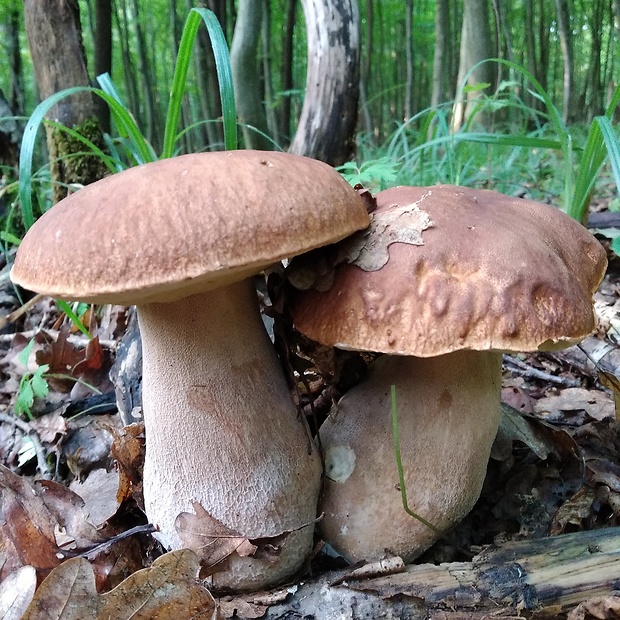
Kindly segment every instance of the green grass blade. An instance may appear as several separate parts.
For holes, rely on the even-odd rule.
[[[65,301],[61,300],[55,300],[56,304],[86,337],[90,340],[92,340],[92,337],[88,329],[84,325],[80,319],[73,311],[69,303]]]
[[[444,535],[440,530],[428,521],[413,511],[409,508],[403,469],[402,463],[398,427],[398,419],[396,399],[396,388],[393,384],[391,387],[391,406],[394,448],[399,479],[399,483],[402,501],[405,512],[412,517],[416,519],[439,535]]]
[[[108,105],[114,122],[121,137],[126,139],[125,146],[137,164],[141,164],[157,160],[157,156],[152,146],[144,136],[137,124],[133,116],[124,104],[109,74],[105,73],[97,76],[97,80],[102,89],[93,89],[93,93],[102,98]]]
[[[35,220],[32,202],[32,167],[34,151],[38,131],[44,120],[45,115],[54,105],[66,97],[90,89],[87,87],[73,87],[59,92],[47,98],[36,107],[29,119],[25,127],[21,145],[19,163],[19,196],[24,226],[27,230],[33,225]]]
[[[231,150],[237,147],[236,109],[234,99],[234,94],[228,47],[220,25],[214,13],[208,9],[198,8],[193,8],[188,15],[182,35],[176,63],[166,121],[162,154],[162,158],[173,157],[181,111],[181,107],[192,50],[201,19],[207,27],[214,55],[218,79],[223,116],[223,124],[226,149]]]

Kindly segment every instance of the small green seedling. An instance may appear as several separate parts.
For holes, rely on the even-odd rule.
[[[49,365],[45,364],[38,367],[33,373],[27,371],[21,379],[15,403],[15,413],[18,415],[25,415],[28,419],[33,420],[32,408],[36,398],[43,399],[49,394],[49,387],[47,379],[45,375],[49,370]],[[28,344],[20,353],[18,356],[18,361],[27,367],[29,357],[35,344],[33,338]]]
[[[402,463],[398,427],[398,419],[396,397],[396,385],[391,385],[391,401],[392,425],[394,445],[394,449],[399,479],[399,484],[403,506],[406,513],[416,519],[439,535],[443,535],[442,531],[409,508],[406,488]]]

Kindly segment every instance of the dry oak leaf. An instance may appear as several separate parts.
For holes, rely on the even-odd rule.
[[[204,577],[226,569],[225,559],[234,553],[242,557],[252,556],[258,559],[268,562],[276,562],[280,554],[282,545],[291,531],[285,531],[278,535],[269,537],[259,537],[250,539],[225,525],[211,515],[198,503],[194,501],[193,506],[195,514],[183,512],[178,515],[175,524],[178,534],[185,546],[197,552],[205,569],[201,575]]]
[[[3,620],[20,620],[33,598],[35,592],[37,581],[36,570],[31,566],[25,566],[9,574],[0,584],[0,617]]]
[[[620,620],[620,596],[612,595],[608,596],[594,597],[591,599],[581,603],[568,614],[567,620]]]
[[[82,558],[75,558],[67,561],[51,572],[38,589],[22,620],[153,620],[211,620],[215,610],[215,601],[209,592],[196,581],[200,567],[198,557],[188,549],[168,553],[157,559],[151,567],[136,572],[108,593],[101,595],[96,592],[94,572],[88,561]]]

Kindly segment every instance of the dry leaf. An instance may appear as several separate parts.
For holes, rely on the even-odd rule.
[[[198,503],[194,501],[193,506],[195,513],[182,512],[177,517],[175,526],[182,541],[183,545],[196,551],[204,564],[207,568],[216,566],[232,554],[236,552],[239,556],[246,556],[253,555],[257,549],[247,538],[223,524],[219,520],[212,516]]]
[[[616,421],[620,423],[620,380],[613,374],[608,372],[600,371],[599,374],[599,379],[604,386],[611,390],[614,401],[615,415]]]
[[[69,488],[84,500],[84,511],[88,516],[88,521],[98,528],[116,514],[120,505],[118,500],[119,482],[119,472],[115,470],[109,471],[101,468],[91,471],[84,481],[76,480],[72,482]]]
[[[620,596],[612,596],[596,597],[581,603],[567,615],[567,620],[620,620]]]
[[[20,620],[33,598],[35,592],[37,581],[36,570],[31,566],[25,566],[9,574],[0,584],[0,617],[3,620]]]
[[[0,466],[0,579],[4,579],[9,573],[26,565],[31,565],[40,573],[46,573],[60,563],[55,536],[55,531],[58,525],[57,521],[36,490],[26,480],[12,472],[4,466]]]
[[[60,618],[68,620],[176,620],[190,618],[194,620],[211,620],[216,605],[209,592],[196,581],[200,567],[198,557],[187,549],[166,554],[157,559],[151,567],[136,572],[111,591],[102,595],[97,594],[94,574],[89,562],[82,558],[69,560],[54,570],[42,583],[22,620],[47,620]]]
[[[136,423],[115,431],[111,451],[111,455],[118,465],[120,477],[117,496],[117,500],[119,504],[131,497],[135,500],[139,507],[143,509],[144,505],[142,491],[142,470],[144,461],[145,445],[144,423]]]
[[[597,390],[589,390],[581,388],[566,388],[557,395],[539,399],[534,406],[534,411],[549,421],[566,422],[567,413],[584,411],[591,418],[595,420],[601,420],[608,417],[614,417],[614,403],[607,393]]]

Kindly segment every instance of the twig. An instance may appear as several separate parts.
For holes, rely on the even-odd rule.
[[[36,329],[10,334],[0,334],[0,343],[4,343],[11,342],[18,334],[29,340],[40,333],[44,333],[55,339],[59,337],[59,330],[45,328],[43,329]],[[86,346],[89,341],[86,337],[80,334],[70,334],[67,338],[67,340],[70,344],[82,346]],[[117,348],[118,342],[115,340],[103,339],[105,340],[99,340],[99,344],[103,347],[113,350]]]
[[[44,451],[38,436],[36,429],[26,422],[13,415],[2,413],[0,413],[0,422],[4,422],[12,425],[19,429],[27,435],[31,441],[36,454],[37,464],[37,468],[42,478],[48,480],[52,479],[52,473],[47,464]]]
[[[518,358],[504,354],[504,361],[513,366],[515,371],[522,375],[547,381],[570,387],[581,387],[581,380],[569,377],[560,377],[537,369],[527,364]]]
[[[0,328],[3,328],[6,324],[11,323],[15,321],[28,311],[31,307],[37,303],[46,296],[42,294],[37,294],[32,298],[21,306],[12,312],[7,315],[0,317]]]

